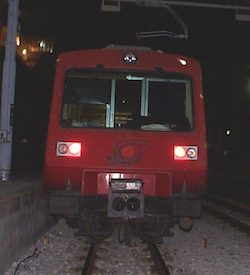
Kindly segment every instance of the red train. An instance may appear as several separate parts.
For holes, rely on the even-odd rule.
[[[155,237],[162,237],[174,223],[179,223],[181,228],[188,231],[192,226],[192,218],[201,217],[201,194],[206,189],[207,173],[207,152],[201,70],[199,63],[194,59],[160,51],[154,51],[147,47],[110,46],[102,49],[80,50],[62,54],[58,57],[47,140],[44,176],[44,188],[49,193],[50,205],[50,213],[63,215],[70,221],[78,221],[84,233],[95,239],[101,239],[106,237],[117,223],[126,224],[141,236],[155,241]]]

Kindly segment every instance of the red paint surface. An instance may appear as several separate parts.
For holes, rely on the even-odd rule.
[[[199,63],[192,59],[184,57],[188,65],[182,66],[179,62],[180,56],[157,52],[135,51],[138,57],[138,62],[134,65],[127,65],[122,62],[123,50],[100,49],[94,50],[78,51],[60,55],[57,66],[48,132],[44,174],[44,185],[47,190],[53,190],[64,189],[68,178],[70,178],[74,190],[80,191],[82,195],[108,194],[109,180],[111,174],[118,173],[133,177],[140,177],[143,181],[145,194],[153,196],[157,195],[168,197],[173,193],[180,192],[185,181],[190,192],[198,192],[203,191],[206,185],[207,161],[207,150],[205,129],[204,109],[202,95],[201,72]],[[62,94],[64,87],[64,74],[70,68],[94,68],[99,64],[103,64],[105,68],[121,70],[127,70],[154,71],[157,66],[168,72],[181,73],[190,76],[193,80],[194,95],[193,99],[194,109],[194,121],[195,129],[190,132],[160,132],[102,129],[68,129],[60,127],[60,120],[62,100]],[[55,153],[57,141],[73,141],[82,143],[82,152],[80,158],[71,158],[57,157]],[[197,161],[174,161],[173,156],[174,145],[196,145],[199,149],[199,156]]]

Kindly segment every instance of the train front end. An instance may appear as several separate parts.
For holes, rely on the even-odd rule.
[[[50,213],[63,215],[67,217],[80,217],[89,234],[101,236],[110,230],[110,224],[126,221],[135,225],[136,231],[144,236],[148,236],[148,232],[159,229],[159,233],[178,221],[184,230],[188,230],[191,226],[190,220],[201,216],[201,201],[200,196],[206,187],[207,159],[203,98],[200,66],[196,60],[162,52],[154,52],[147,48],[129,48],[119,47],[102,49],[79,51],[63,54],[59,58],[57,67],[48,133],[44,175],[44,186],[50,197]]]

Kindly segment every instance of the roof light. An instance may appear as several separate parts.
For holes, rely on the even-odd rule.
[[[179,61],[181,65],[186,66],[187,65],[187,61],[184,59],[180,58]]]

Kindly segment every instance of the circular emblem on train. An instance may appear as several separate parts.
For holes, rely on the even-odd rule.
[[[126,159],[130,159],[135,157],[138,152],[136,150],[135,146],[131,144],[126,144],[122,146],[119,149],[119,153],[122,158]]]
[[[112,156],[108,158],[108,161],[113,163],[122,164],[131,164],[136,162],[140,160],[142,156],[143,152],[143,149],[147,142],[145,141],[139,140],[141,141],[135,140],[128,140],[124,141],[124,140],[119,142],[114,146],[114,150]]]
[[[126,52],[128,53],[125,53],[123,57],[123,61],[128,64],[133,64],[137,62],[137,57],[134,53],[130,52]]]

